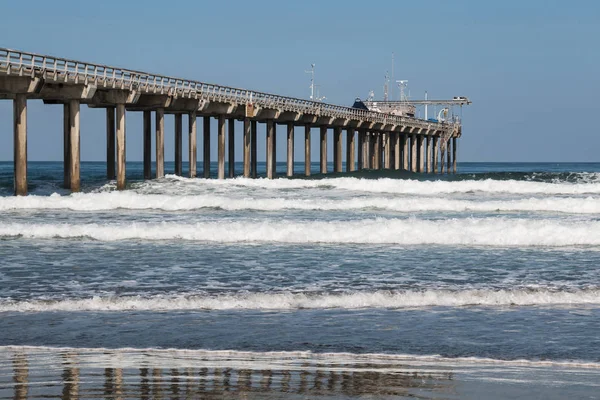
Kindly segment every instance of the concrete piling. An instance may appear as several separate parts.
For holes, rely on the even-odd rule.
[[[294,127],[293,123],[288,123],[287,126],[287,164],[286,175],[289,177],[293,176],[294,172]]]
[[[391,169],[392,165],[391,161],[392,159],[391,134],[392,133],[387,132],[386,133],[382,133],[382,137],[384,149],[384,168],[387,169]]]
[[[305,133],[304,137],[304,141],[305,167],[305,176],[310,176],[311,174],[311,126],[307,124],[303,127],[305,128],[304,133]]]
[[[231,178],[235,177],[235,118],[229,118],[228,121],[228,168],[229,172],[228,176]]]
[[[417,163],[418,159],[417,152],[417,136],[412,134],[411,139],[411,172],[417,172]]]
[[[117,190],[124,190],[126,185],[126,148],[125,113],[125,104],[117,104],[116,110],[117,134]]]
[[[410,153],[409,144],[410,146],[409,140],[409,136],[405,134],[404,133],[401,137],[403,151],[402,149],[402,156],[403,160],[402,163],[403,167],[402,167],[404,171],[409,171],[410,159]]]
[[[393,133],[392,136],[393,140],[394,158],[394,169],[396,170],[400,170],[401,166],[401,152],[402,154],[400,135],[399,133]]]
[[[358,129],[357,140],[357,169],[360,170],[364,169],[364,132],[361,128],[359,131]]]
[[[433,171],[434,173],[438,173],[438,165],[440,150],[440,140],[439,136],[434,136],[433,139],[433,157],[432,155],[433,161]]]
[[[429,135],[426,139],[427,142],[426,151],[427,168],[426,172],[431,174],[432,170],[432,141],[433,137]]]
[[[457,139],[458,138],[454,137],[452,139],[452,169],[453,173],[456,173],[457,171]]]
[[[182,114],[174,114],[174,130],[175,148],[175,152],[174,156],[175,164],[174,171],[175,175],[180,176],[182,175],[182,154],[183,150],[182,145]]]
[[[70,186],[72,192],[80,192],[80,104],[79,100],[69,100],[69,111],[70,139],[69,137],[70,145]]]
[[[446,153],[447,159],[447,173],[451,173],[452,164],[452,160],[451,158],[452,154],[452,150],[451,148],[452,144],[452,140],[449,138],[447,141],[447,149]]]
[[[441,145],[439,157],[440,157],[440,173],[444,173],[445,167],[445,154],[447,150],[447,143],[442,143]]]
[[[334,127],[333,133],[334,149],[334,172],[338,173],[342,172],[342,127]]]
[[[250,160],[251,166],[251,177],[256,179],[257,175],[257,121],[253,120],[251,122],[251,162]]]
[[[373,145],[372,166],[373,164],[372,168],[377,170],[381,169],[382,142],[381,135],[382,137],[381,133],[377,132],[373,135],[374,142]]]
[[[165,176],[164,169],[164,108],[158,108],[155,113],[156,120],[155,123],[156,138],[155,142],[156,148],[156,179],[161,178]]]
[[[327,174],[327,126],[321,126],[320,129],[320,170],[321,174]]]
[[[27,195],[27,99],[25,94],[18,93],[13,101],[14,121],[14,181],[15,195],[19,196],[23,196]]]
[[[351,172],[356,170],[355,160],[356,148],[355,144],[356,142],[356,136],[354,128],[347,128],[346,131],[346,171]]]
[[[194,111],[189,112],[188,116],[189,150],[189,177],[194,179],[197,175],[197,113],[194,109]]]
[[[249,119],[245,118],[243,122],[243,176],[248,179],[251,175],[251,123]]]
[[[64,188],[69,189],[70,187],[70,170],[71,166],[70,155],[70,110],[68,102],[63,105],[63,152],[64,162],[63,166],[64,170]]]
[[[218,179],[225,179],[225,134],[226,136],[225,127],[225,116],[221,115],[218,118],[218,130],[217,134],[218,136],[217,141],[218,153],[217,151],[218,163]]]
[[[151,111],[146,109],[143,113],[143,171],[144,179],[151,179],[151,115]]]
[[[267,122],[266,147],[267,145],[266,152],[266,159],[267,179],[274,179],[274,162],[275,156],[274,152],[275,142],[274,138],[275,134],[275,124],[273,120],[268,120]]]
[[[210,164],[211,160],[210,153],[210,116],[204,116],[203,119],[203,175],[206,179],[210,178]]]
[[[373,168],[372,163],[372,144],[373,140],[372,136],[370,132],[365,132],[363,148],[364,154],[364,158],[363,160],[365,169],[371,169]]]
[[[424,172],[425,152],[425,148],[426,142],[424,136],[420,135],[418,137],[418,172]]]
[[[107,171],[107,179],[112,180],[116,178],[115,165],[116,160],[115,157],[115,107],[106,107],[106,149]]]

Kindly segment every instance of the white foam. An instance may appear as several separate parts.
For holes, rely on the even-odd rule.
[[[192,223],[163,223],[55,224],[0,223],[0,237],[53,238],[89,238],[101,241],[140,240],[168,240],[179,239],[195,241],[229,243],[337,243],[417,245],[422,244],[512,246],[572,246],[581,245],[600,246],[600,221],[586,221],[551,219],[523,219],[499,217],[495,218],[462,218],[431,220],[410,218],[404,219],[364,219],[348,221],[320,221],[266,220],[260,222],[253,220],[234,220]]]
[[[600,290],[580,290],[571,292],[540,289],[536,290],[500,290],[479,289],[458,291],[442,290],[409,291],[399,292],[381,291],[338,294],[273,293],[238,294],[212,296],[188,295],[143,297],[139,296],[115,297],[95,297],[83,299],[69,299],[54,301],[39,300],[23,301],[0,301],[0,312],[111,311],[162,311],[185,310],[286,310],[309,309],[333,309],[402,308],[484,306],[502,307],[509,306],[575,306],[600,304]]]
[[[478,201],[447,199],[436,197],[350,197],[346,199],[311,198],[307,199],[289,198],[264,198],[224,196],[210,194],[202,195],[176,195],[142,194],[129,191],[127,192],[92,193],[78,193],[66,196],[54,195],[50,196],[6,197],[0,198],[0,211],[35,209],[41,210],[54,209],[61,209],[79,211],[98,211],[119,209],[142,210],[186,211],[207,208],[217,208],[225,210],[255,210],[268,211],[291,210],[315,210],[334,211],[374,209],[408,213],[427,211],[463,212],[468,211],[479,212],[514,211],[555,212],[581,214],[600,214],[600,198],[595,197],[579,198],[549,197],[512,200]]]
[[[348,177],[342,178],[306,179],[258,179],[238,178],[226,180],[186,178],[169,175],[167,181],[148,183],[153,187],[173,184],[168,180],[175,181],[184,186],[242,187],[272,189],[332,188],[361,192],[410,194],[419,195],[428,195],[478,192],[520,194],[600,194],[600,182],[584,183],[522,181],[518,180],[495,180],[491,179],[479,180],[447,181],[438,180],[424,181],[409,179],[392,179],[388,178],[368,179]]]

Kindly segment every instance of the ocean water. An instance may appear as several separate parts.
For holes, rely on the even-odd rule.
[[[161,180],[142,181],[142,163],[127,163],[128,190],[117,193],[114,182],[105,180],[105,163],[82,163],[82,193],[72,194],[62,188],[62,163],[29,163],[29,197],[12,197],[12,163],[0,163],[0,398],[329,398],[423,398],[432,399],[495,398],[600,399],[600,164],[566,163],[461,163],[457,175],[428,175],[394,171],[371,171],[293,179],[191,179],[169,175]]]

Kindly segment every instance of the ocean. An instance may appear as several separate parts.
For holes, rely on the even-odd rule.
[[[600,399],[600,163],[459,163],[459,174],[443,175],[414,174],[401,171],[373,171],[274,179],[191,179],[169,175],[160,180],[142,181],[142,163],[127,163],[128,189],[117,193],[115,183],[105,180],[105,163],[82,162],[82,193],[72,194],[62,188],[62,163],[30,162],[28,198],[12,197],[12,163],[0,163],[0,399],[42,398],[209,399],[253,398],[330,399],[363,398],[476,399],[485,398]],[[166,163],[167,175],[174,165]]]

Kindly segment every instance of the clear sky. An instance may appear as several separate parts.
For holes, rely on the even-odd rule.
[[[304,71],[316,63],[316,81],[327,102],[350,105],[356,97],[365,98],[371,89],[381,98],[385,71],[391,69],[391,52],[395,53],[395,79],[408,79],[412,98],[422,98],[426,89],[431,99],[467,95],[474,103],[463,110],[463,136],[459,143],[459,161],[600,161],[600,129],[597,122],[598,108],[594,101],[600,93],[600,2],[591,0],[519,0],[485,1],[481,0],[299,1],[112,1],[39,1],[8,1],[1,3],[0,46],[269,92],[308,99],[310,78]],[[28,120],[29,160],[62,160],[62,110],[57,106],[42,105],[41,101],[30,101]],[[81,123],[81,161],[103,160],[105,144],[104,111],[82,107]],[[0,160],[12,160],[12,102],[0,100]],[[127,160],[141,160],[141,113],[127,113]],[[166,160],[173,160],[172,116],[166,122]],[[279,140],[278,160],[285,159],[285,142]],[[297,145],[298,161],[302,152]],[[265,152],[259,144],[259,156]]]

